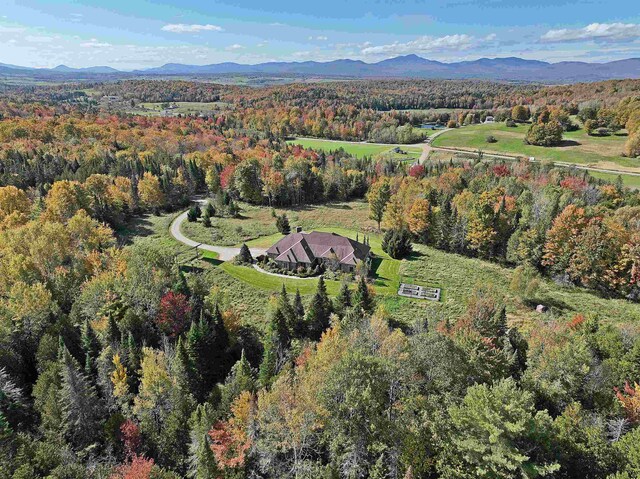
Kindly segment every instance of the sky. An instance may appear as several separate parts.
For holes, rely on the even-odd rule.
[[[75,67],[105,65],[124,70],[149,68],[167,63],[208,64],[223,62],[256,63],[270,61],[326,61],[348,58],[372,62],[400,55],[413,54],[445,62],[512,56],[545,61],[579,61],[602,62],[640,56],[640,2],[636,0],[356,0],[247,0],[243,1],[181,0],[1,0],[0,5],[0,63],[34,67],[54,67],[60,64]]]

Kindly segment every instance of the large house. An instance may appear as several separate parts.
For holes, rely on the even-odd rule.
[[[353,272],[359,263],[368,261],[370,257],[370,247],[364,244],[346,237],[334,233],[314,232],[309,233],[301,232],[295,232],[285,236],[267,250],[266,254],[282,268],[294,270],[300,267],[312,268],[320,264],[347,272]]]

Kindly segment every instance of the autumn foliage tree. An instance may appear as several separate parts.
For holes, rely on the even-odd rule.
[[[170,291],[161,297],[157,320],[156,321],[161,331],[165,334],[172,337],[176,337],[186,329],[190,321],[191,311],[191,307],[186,296],[181,293],[176,293]]]

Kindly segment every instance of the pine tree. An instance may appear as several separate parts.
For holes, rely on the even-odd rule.
[[[194,479],[208,479],[220,476],[215,457],[210,447],[210,439],[208,432],[213,424],[218,420],[218,415],[214,409],[210,404],[206,403],[198,405],[191,415],[189,422],[190,430],[190,436],[189,453],[187,477]]]
[[[215,384],[223,380],[228,370],[228,362],[227,353],[229,346],[229,339],[220,310],[216,304],[214,308],[213,316],[203,311],[198,322],[193,322],[187,334],[187,342],[186,346],[194,368],[197,384],[194,388],[194,396],[202,402],[211,391]]]
[[[186,393],[192,394],[197,381],[191,357],[190,357],[182,337],[179,336],[171,369],[177,385],[180,389]]]
[[[322,334],[330,325],[330,316],[332,312],[331,303],[329,299],[324,281],[323,276],[320,276],[318,283],[316,292],[313,297],[306,313],[305,321],[307,325],[308,335],[310,339],[319,340]]]
[[[282,286],[281,292],[278,299],[278,307],[282,312],[285,318],[287,326],[289,330],[289,335],[293,337],[293,332],[296,327],[296,313],[289,299],[289,297],[284,282]]]
[[[61,386],[58,399],[63,415],[63,430],[68,440],[76,447],[81,449],[97,441],[100,428],[101,412],[100,403],[95,390],[82,372],[78,363],[71,355],[65,346],[62,353]]]
[[[236,256],[235,261],[238,264],[252,264],[253,262],[253,258],[250,251],[248,247],[245,243],[243,243],[240,249],[240,253]]]
[[[336,307],[335,309],[341,313],[344,313],[344,311],[352,306],[352,295],[348,284],[345,280],[341,285],[339,293],[336,299]]]
[[[301,296],[299,289],[297,289],[295,294],[293,306],[292,306],[294,314],[294,321],[291,327],[291,333],[293,338],[300,339],[304,338],[306,333],[305,311]]]
[[[105,333],[107,345],[117,344],[121,336],[117,323],[115,319],[115,316],[111,310],[107,314],[107,320],[108,320],[107,324],[106,335]]]
[[[88,320],[85,320],[82,326],[81,333],[81,343],[83,351],[85,354],[85,360],[84,371],[87,376],[93,376],[96,372],[96,365],[95,361],[98,355],[99,347],[99,343],[96,335]]]
[[[259,380],[262,387],[268,387],[271,383],[273,379],[279,372],[286,360],[290,344],[291,339],[286,319],[281,309],[279,307],[273,312],[265,341],[263,359],[260,366],[259,375]]]
[[[228,411],[232,403],[242,392],[246,391],[255,392],[256,386],[253,369],[247,359],[243,350],[240,359],[235,363],[226,379],[222,388],[220,406],[220,410],[224,411]]]
[[[365,279],[364,276],[361,276],[353,299],[353,304],[367,313],[371,313],[373,311],[375,304],[374,298],[372,296]]]

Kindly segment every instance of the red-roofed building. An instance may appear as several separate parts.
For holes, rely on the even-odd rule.
[[[368,261],[370,257],[370,247],[364,244],[343,236],[334,233],[314,232],[309,233],[301,232],[291,233],[280,240],[267,250],[266,254],[282,268],[293,270],[300,268],[312,268],[320,264],[330,267],[336,265],[340,270],[353,273],[358,263]]]

